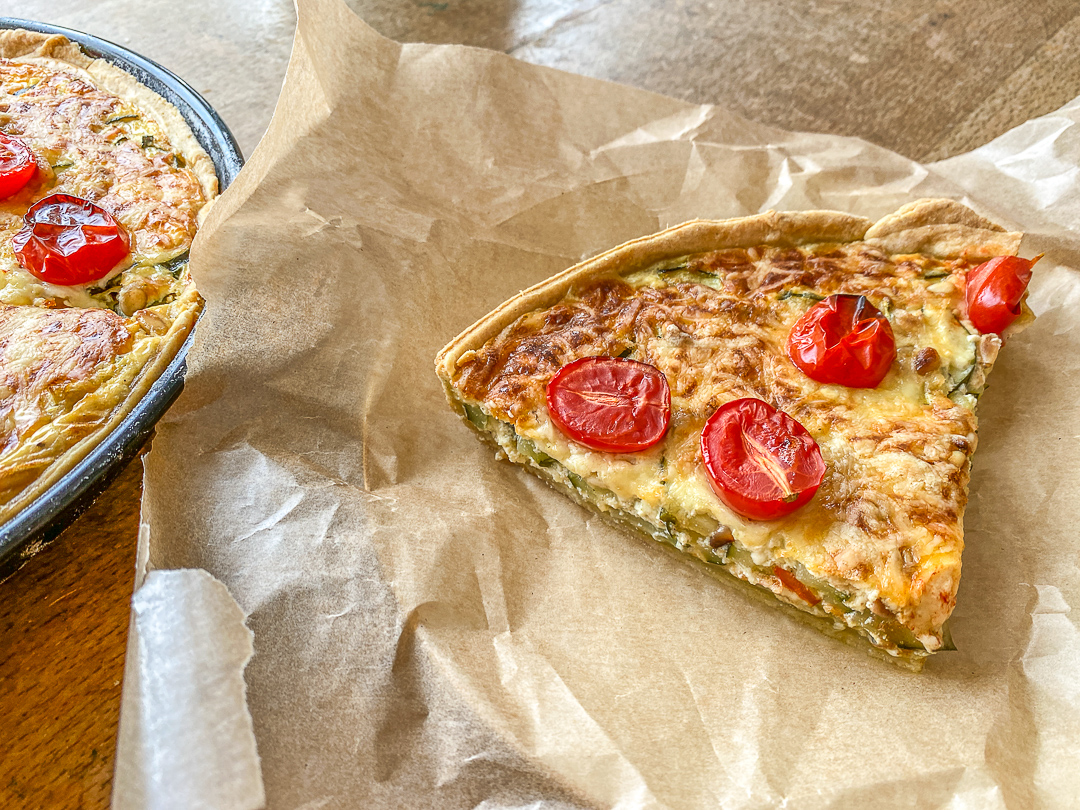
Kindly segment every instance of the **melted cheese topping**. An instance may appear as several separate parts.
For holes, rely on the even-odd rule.
[[[720,251],[594,281],[548,309],[527,314],[479,349],[461,356],[452,385],[464,402],[476,404],[586,482],[613,494],[624,508],[659,526],[670,519],[703,535],[732,536],[759,566],[779,565],[842,593],[846,607],[889,617],[907,628],[931,650],[941,645],[941,626],[953,608],[959,578],[969,461],[976,444],[974,405],[988,363],[979,361],[977,338],[962,325],[966,263],[918,256],[888,256],[860,243],[801,249],[767,247]],[[702,425],[720,404],[741,397],[759,397],[796,418],[817,440],[828,469],[815,499],[795,513],[774,521],[749,521],[732,512],[715,496],[703,472],[699,446]],[[645,452],[620,455],[592,451],[568,439],[550,422],[545,403],[545,387],[560,366],[586,355],[630,356],[664,371],[672,393],[672,422],[664,441]],[[791,326],[816,300],[834,293],[863,294],[891,320],[898,354],[888,375],[875,390],[815,383],[791,363],[784,349]],[[763,584],[780,593],[789,590],[776,578]]]

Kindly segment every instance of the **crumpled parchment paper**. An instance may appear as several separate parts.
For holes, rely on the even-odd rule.
[[[181,399],[161,423],[146,467],[143,587],[136,593],[114,807],[192,807],[202,784],[210,807],[271,808],[430,807],[1018,808],[1074,806],[1080,787],[1080,641],[1070,606],[1080,598],[1080,452],[1080,263],[1080,102],[1025,125],[973,153],[925,167],[857,139],[778,131],[719,110],[528,65],[496,53],[460,47],[398,44],[380,37],[336,0],[302,0],[292,60],[274,121],[243,174],[215,206],[196,244],[192,266],[207,301]],[[600,250],[687,219],[731,217],[774,209],[832,208],[876,218],[917,197],[954,196],[1008,226],[1029,231],[1022,253],[1045,252],[1031,289],[1037,322],[1005,347],[980,406],[980,446],[974,459],[963,578],[952,628],[959,651],[935,656],[919,676],[873,659],[682,563],[654,545],[609,527],[525,473],[495,459],[447,408],[431,360],[448,339],[514,293]],[[240,610],[225,610],[207,577],[173,569],[203,569],[225,586]],[[206,683],[167,688],[193,665],[218,673]],[[254,654],[243,670],[242,614],[253,635]],[[165,785],[195,786],[180,801]]]

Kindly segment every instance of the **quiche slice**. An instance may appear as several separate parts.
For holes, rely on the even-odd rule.
[[[858,636],[895,660],[917,669],[928,654],[951,647],[945,623],[954,607],[960,573],[970,460],[976,446],[976,403],[1004,338],[1033,318],[1024,301],[1032,262],[1014,257],[1021,238],[949,200],[922,200],[876,222],[836,212],[769,213],[724,221],[693,221],[615,248],[520,293],[455,338],[435,359],[453,410],[509,459],[601,515],[674,548],[711,570],[732,575],[821,620],[820,628],[858,642]]]

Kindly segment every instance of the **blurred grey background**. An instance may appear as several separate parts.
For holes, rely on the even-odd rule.
[[[642,87],[691,101],[715,103],[756,120],[788,128],[857,135],[922,161],[967,151],[1030,117],[1048,112],[1080,94],[1080,4],[1073,0],[978,0],[887,2],[876,0],[408,0],[348,0],[354,10],[380,33],[400,41],[468,44],[503,51],[523,60]],[[41,20],[90,32],[142,53],[187,78],[221,113],[249,155],[268,124],[287,63],[295,20],[292,0],[18,0],[0,0],[0,14]]]

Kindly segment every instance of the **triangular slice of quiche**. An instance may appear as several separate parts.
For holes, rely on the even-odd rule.
[[[976,445],[975,406],[1003,339],[1033,317],[1024,302],[1032,262],[1014,257],[1021,239],[951,200],[922,200],[876,222],[836,212],[769,213],[725,221],[694,221],[619,246],[520,293],[457,337],[437,356],[436,367],[454,410],[507,456],[586,506],[775,596],[917,668],[928,654],[951,646],[944,624],[954,607],[960,573],[970,460]]]

